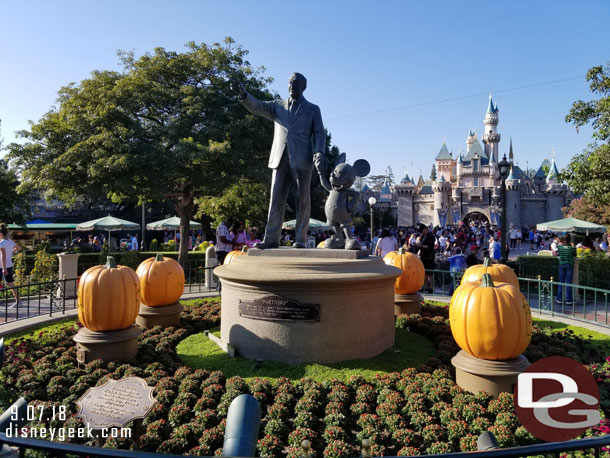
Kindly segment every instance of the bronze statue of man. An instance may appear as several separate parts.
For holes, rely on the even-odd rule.
[[[312,173],[314,153],[322,155],[325,149],[326,137],[319,107],[307,101],[302,95],[308,83],[306,79],[301,73],[293,73],[289,80],[289,98],[285,100],[260,101],[246,91],[242,84],[234,80],[230,81],[232,89],[237,95],[240,102],[251,112],[274,121],[274,137],[268,165],[272,170],[271,192],[267,224],[263,241],[253,245],[258,248],[274,248],[279,246],[282,222],[284,218],[287,196],[292,183],[296,183],[296,233],[294,247],[303,248],[307,246],[307,236],[311,207],[310,183]]]

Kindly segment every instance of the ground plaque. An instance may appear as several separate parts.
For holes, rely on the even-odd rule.
[[[246,318],[276,321],[303,321],[320,322],[320,304],[302,304],[297,301],[285,298],[278,295],[269,295],[249,300],[239,299],[239,315]]]
[[[124,426],[131,421],[144,418],[152,406],[156,402],[152,395],[153,388],[148,386],[143,379],[136,377],[129,377],[119,380],[110,380],[100,386],[89,388],[77,402],[79,410],[76,416],[81,418],[91,429],[100,429],[115,426]]]

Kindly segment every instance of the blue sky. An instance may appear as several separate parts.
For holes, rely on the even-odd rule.
[[[588,68],[610,62],[608,31],[610,1],[415,2],[411,1],[229,1],[65,1],[7,1],[0,4],[0,117],[5,145],[14,140],[14,131],[28,127],[28,120],[38,120],[55,102],[57,90],[63,85],[86,78],[93,69],[118,69],[117,50],[134,50],[137,56],[158,46],[180,51],[188,41],[213,43],[229,35],[250,52],[249,61],[255,66],[265,66],[267,75],[275,79],[271,88],[286,97],[288,76],[296,70],[308,76],[307,98],[320,106],[324,122],[339,147],[347,153],[349,162],[363,157],[371,162],[373,174],[381,174],[389,164],[399,179],[406,165],[410,174],[429,176],[432,161],[444,141],[454,154],[464,150],[468,129],[474,128],[481,134],[490,89],[500,109],[501,154],[507,151],[512,136],[516,160],[523,169],[536,167],[555,147],[558,166],[563,167],[591,141],[591,128],[577,130],[563,120],[574,100],[592,98],[584,77]]]

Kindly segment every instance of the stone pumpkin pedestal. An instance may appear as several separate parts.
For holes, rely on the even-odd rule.
[[[214,272],[222,281],[221,310],[221,339],[223,343],[232,345],[238,355],[248,358],[276,361],[292,364],[327,363],[374,357],[395,344],[394,292],[395,278],[401,273],[399,269],[386,265],[379,257],[370,257],[366,251],[278,248],[264,250],[252,249],[245,255],[236,257],[231,263],[216,268]]]
[[[136,324],[145,329],[150,329],[156,326],[168,327],[171,326],[177,326],[180,322],[180,315],[184,307],[178,302],[163,306],[148,306],[141,304],[139,309],[139,313],[136,319]]]
[[[422,303],[424,299],[420,293],[416,293],[412,294],[395,294],[394,297],[395,308],[394,306],[395,314],[397,317],[410,315],[413,314],[421,314],[422,307]]]
[[[525,356],[520,355],[516,358],[508,360],[487,360],[475,357],[467,353],[463,349],[452,358],[451,362],[456,370],[456,384],[465,390],[475,394],[481,391],[487,391],[497,398],[500,393],[504,392],[513,393],[517,380],[519,374],[529,367],[530,363]]]
[[[101,359],[104,361],[123,360],[134,359],[137,355],[137,346],[139,337],[142,335],[142,330],[134,324],[125,329],[113,331],[92,331],[84,327],[72,338],[77,344],[77,361],[81,364],[85,364],[96,359]]]
[[[137,342],[142,333],[141,329],[133,323],[138,313],[139,293],[139,280],[135,272],[127,266],[116,265],[114,258],[108,255],[106,265],[100,265],[92,267],[83,273],[78,289],[78,319],[84,326],[73,338],[77,345],[77,359],[81,365],[98,358],[106,361],[131,359],[137,356]]]

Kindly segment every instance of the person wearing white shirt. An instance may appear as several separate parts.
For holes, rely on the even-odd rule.
[[[21,247],[8,237],[8,231],[5,225],[0,225],[0,266],[2,269],[2,274],[7,286],[13,288],[11,290],[15,298],[15,303],[9,308],[12,308],[20,305],[18,288],[15,288],[13,267],[12,256],[20,251]]]

